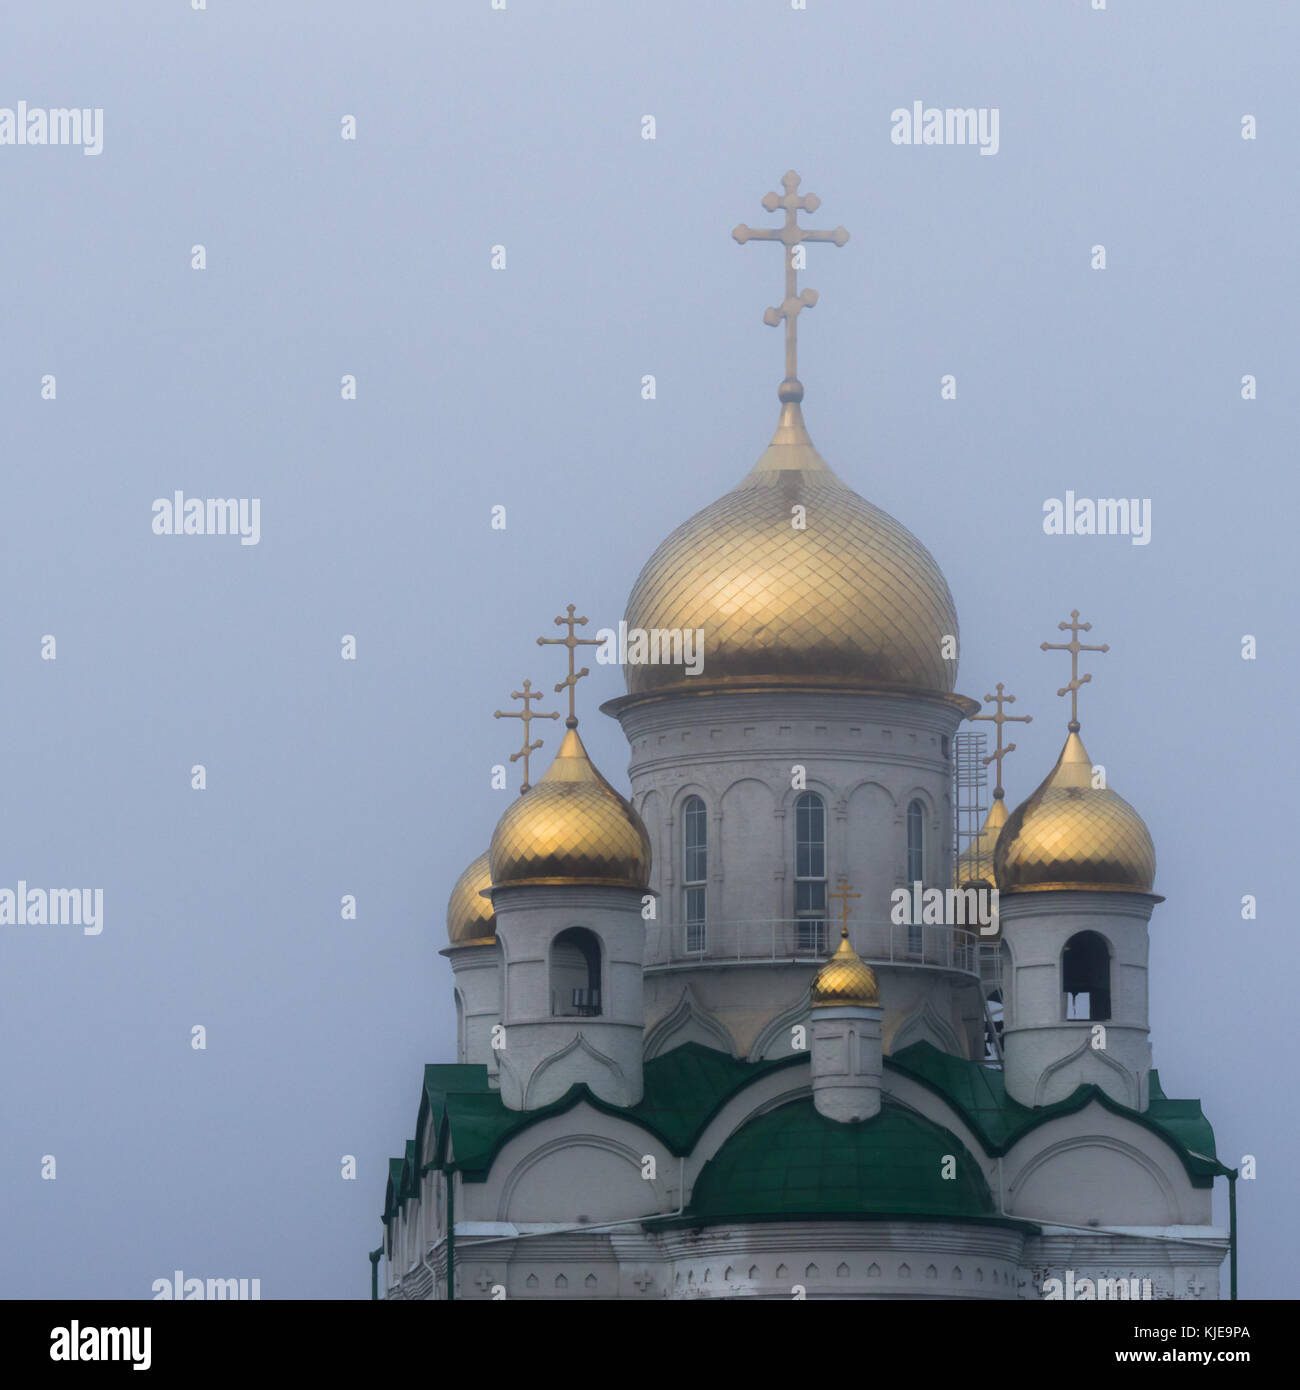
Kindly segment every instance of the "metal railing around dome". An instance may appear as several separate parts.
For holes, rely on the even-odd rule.
[[[829,919],[802,919],[705,922],[702,932],[699,924],[665,924],[650,930],[647,946],[647,969],[670,965],[773,962],[788,963],[821,963],[839,942],[839,924]],[[886,920],[848,920],[849,936],[855,950],[867,963],[919,966],[958,971],[977,976],[989,968],[987,941],[976,929],[955,926],[899,924]]]

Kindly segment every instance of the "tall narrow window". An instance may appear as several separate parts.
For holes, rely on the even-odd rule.
[[[907,885],[909,889],[915,884],[924,881],[924,805],[915,799],[908,804],[906,819],[907,849]],[[923,954],[923,925],[919,922],[910,922],[908,928],[908,953],[919,956]]]
[[[908,805],[907,816],[907,875],[909,888],[914,883],[924,881],[924,805],[918,800],[914,800]]]
[[[707,814],[704,802],[697,796],[691,796],[686,802],[683,809],[684,854],[683,867],[683,919],[685,926],[685,948],[687,952],[704,952],[706,943],[707,855]]]
[[[1110,953],[1105,939],[1096,932],[1086,931],[1075,934],[1066,942],[1062,957],[1062,990],[1064,998],[1065,1019],[1097,1021],[1110,1019],[1111,1015],[1110,982]]]
[[[825,917],[826,896],[825,808],[822,799],[814,793],[804,792],[797,800],[795,810],[795,885],[796,943],[799,953],[825,954],[826,946]]]

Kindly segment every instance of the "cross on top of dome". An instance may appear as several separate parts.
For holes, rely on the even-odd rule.
[[[837,890],[827,893],[828,900],[840,902],[841,930],[842,939],[848,940],[848,930],[849,900],[861,898],[861,893],[850,891],[847,879],[841,876]]]
[[[1071,733],[1077,733],[1081,727],[1077,715],[1077,692],[1082,685],[1091,682],[1092,674],[1078,675],[1078,656],[1082,651],[1108,652],[1109,644],[1091,645],[1078,643],[1078,635],[1080,631],[1086,632],[1091,630],[1091,622],[1078,622],[1079,614],[1078,609],[1072,610],[1070,622],[1059,621],[1058,629],[1071,632],[1071,641],[1061,644],[1044,642],[1040,644],[1041,651],[1060,650],[1071,652],[1071,681],[1056,692],[1059,697],[1069,693],[1072,701],[1071,716],[1068,728]]]
[[[543,746],[543,739],[532,740],[530,734],[530,723],[536,719],[560,719],[559,712],[545,713],[531,709],[531,701],[544,699],[542,692],[533,690],[530,679],[523,682],[523,689],[512,692],[510,698],[523,701],[523,710],[505,712],[498,710],[494,712],[494,718],[520,718],[523,722],[524,741],[520,751],[510,754],[510,762],[523,759],[523,777],[520,792],[521,796],[530,789],[530,769],[529,762],[531,754]]]
[[[581,645],[601,646],[603,641],[599,638],[577,638],[575,631],[576,627],[587,625],[588,617],[576,615],[575,605],[569,604],[565,616],[558,616],[553,620],[557,626],[567,626],[567,635],[563,638],[537,637],[537,645],[560,645],[566,647],[568,652],[568,677],[554,686],[556,694],[568,689],[569,711],[565,722],[568,729],[576,728],[578,723],[575,707],[575,691],[577,681],[589,675],[589,669],[585,666],[580,670],[575,671],[575,658],[576,648]]]
[[[1007,722],[1032,722],[1032,716],[1011,716],[1004,713],[1003,707],[1004,703],[1015,703],[1015,695],[1004,693],[1004,684],[1000,681],[996,687],[996,694],[983,697],[986,703],[996,702],[996,714],[978,714],[971,717],[973,721],[987,721],[995,723],[996,735],[995,751],[983,760],[986,767],[990,762],[997,762],[996,784],[994,790],[994,799],[1002,799],[1005,793],[1002,783],[1002,762],[1005,756],[1016,749],[1015,742],[1003,746],[1003,725]]]
[[[841,247],[849,240],[849,232],[841,225],[831,231],[806,229],[798,224],[798,212],[815,212],[821,203],[816,194],[797,195],[800,176],[791,169],[782,178],[783,196],[771,191],[763,197],[762,206],[771,213],[784,208],[785,222],[781,228],[751,228],[742,223],[733,230],[733,236],[741,245],[750,240],[780,241],[785,247],[785,297],[781,304],[765,311],[764,320],[770,327],[785,323],[785,378],[778,389],[781,402],[799,402],[803,396],[803,388],[797,377],[797,318],[802,309],[814,307],[818,300],[818,292],[810,288],[798,291],[797,273],[805,264],[802,242],[829,242]]]

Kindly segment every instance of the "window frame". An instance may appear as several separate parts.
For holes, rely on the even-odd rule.
[[[803,790],[794,803],[794,885],[795,947],[797,953],[822,955],[826,954],[827,863],[826,804],[819,792]],[[805,813],[811,821],[814,812],[821,832],[814,838],[810,824],[808,834],[803,833]],[[807,906],[800,906],[801,896],[806,896],[813,901]],[[820,873],[814,872],[815,856],[820,857]],[[807,889],[806,895],[801,893],[802,887]]]
[[[681,901],[685,951],[689,954],[704,954],[707,943],[708,810],[703,798],[693,793],[683,802],[681,815],[682,831],[682,860]],[[698,843],[692,843],[692,830],[698,834]]]

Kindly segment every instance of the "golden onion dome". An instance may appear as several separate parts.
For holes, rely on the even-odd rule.
[[[956,885],[963,886],[994,882],[994,852],[1000,833],[1008,818],[1008,811],[1002,796],[995,796],[980,830],[959,856],[956,867]]]
[[[682,524],[661,544],[642,569],[624,614],[628,629],[697,629],[703,632],[704,671],[692,677],[680,665],[628,663],[626,673],[629,694],[773,684],[931,693],[952,697],[956,662],[944,658],[944,639],[959,634],[954,603],[944,577],[927,549],[897,521],[853,492],[820,457],[807,434],[797,399],[785,399],[776,433],[765,453],[738,486]]]
[[[878,983],[874,972],[856,953],[844,929],[838,948],[813,979],[810,990],[812,1007],[840,1005],[876,1006],[879,1002]]]
[[[575,728],[569,728],[550,767],[537,784],[511,804],[494,830],[488,854],[492,887],[525,884],[592,884],[643,889],[648,885],[651,856],[649,837],[637,812],[601,775],[590,760]]]
[[[450,946],[462,946],[491,944],[495,939],[495,913],[489,899],[480,895],[492,885],[486,852],[473,861],[463,872],[452,889],[447,908],[447,932]]]
[[[1010,815],[997,841],[994,858],[997,886],[1002,893],[1070,889],[1151,893],[1155,875],[1155,849],[1149,832],[1137,811],[1112,790],[1093,786],[1092,762],[1077,732],[1071,731],[1054,768],[1037,790]]]

